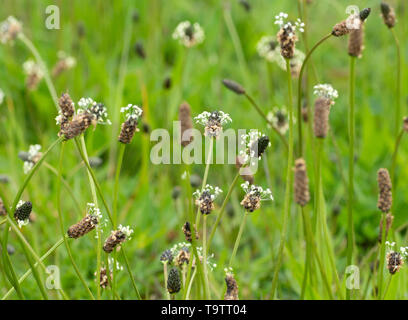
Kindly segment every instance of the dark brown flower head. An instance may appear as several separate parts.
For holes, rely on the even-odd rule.
[[[191,115],[191,110],[190,105],[186,102],[184,102],[180,105],[179,110],[180,131],[181,137],[181,144],[184,148],[185,147],[193,141],[193,132],[192,134],[193,125]]]
[[[63,93],[60,98],[58,102],[61,112],[61,116],[67,120],[69,120],[74,116],[75,112],[74,102],[72,100],[68,93]]]
[[[370,8],[366,8],[361,11],[360,12],[358,16],[356,15],[352,15],[350,16],[345,20],[337,24],[333,27],[332,34],[333,36],[340,37],[348,34],[360,27],[361,24],[366,20],[369,15],[371,11],[371,9]]]
[[[79,114],[74,115],[74,116],[71,121],[61,128],[60,133],[59,131],[59,136],[64,136],[65,140],[69,140],[78,136],[85,132],[87,128],[88,128],[92,125],[96,125],[97,121],[95,115],[86,111]]]
[[[314,133],[317,138],[325,138],[327,134],[329,126],[329,118],[330,108],[332,104],[331,100],[328,99],[324,97],[318,97],[315,102],[314,119]]]
[[[163,263],[166,263],[171,264],[173,261],[173,255],[171,250],[169,249],[166,250],[162,253],[160,257],[160,261]]]
[[[192,234],[190,224],[187,220],[183,226],[182,230],[185,236],[186,241],[188,242],[192,242]]]
[[[268,136],[264,135],[263,135],[257,139],[251,146],[251,151],[253,151],[256,157],[261,157],[267,148],[268,147],[270,146],[270,141]]]
[[[196,204],[199,205],[200,211],[203,214],[210,214],[211,212],[214,208],[214,203],[212,198],[210,192],[206,191],[204,191],[196,201]]]
[[[20,200],[20,202],[18,204],[14,213],[14,217],[15,219],[19,224],[19,226],[26,224],[28,222],[30,215],[32,211],[32,203],[29,201],[25,201]]]
[[[2,199],[0,197],[0,216],[6,216],[7,214],[7,210],[4,204]]]
[[[229,114],[225,113],[222,111],[218,111],[208,112],[206,111],[195,117],[196,122],[204,126],[205,130],[204,135],[210,137],[218,138],[223,130],[223,125],[227,123],[232,121]]]
[[[203,214],[210,214],[214,208],[214,202],[215,198],[223,191],[220,188],[211,186],[207,184],[202,190],[197,190],[192,194],[195,196],[196,200],[195,202],[198,207],[199,205],[200,212]]]
[[[273,200],[272,192],[268,189],[264,190],[263,189],[262,187],[251,184],[247,181],[241,185],[246,194],[240,204],[243,206],[246,211],[251,212],[252,212],[260,208],[261,201],[264,200]]]
[[[0,23],[0,42],[2,43],[6,43],[13,42],[21,32],[22,30],[22,26],[20,22],[12,16],[9,16],[6,20]]]
[[[89,207],[88,211],[89,213],[81,220],[77,223],[73,225],[68,229],[67,233],[70,238],[72,238],[76,239],[81,237],[85,235],[94,229],[97,225],[101,216],[100,215],[99,209],[98,209],[92,204],[88,204],[88,206],[92,206],[93,207]]]
[[[112,231],[110,235],[105,241],[104,245],[103,246],[103,250],[108,253],[111,253],[114,249],[116,246],[120,244],[126,240],[126,235],[120,230],[114,230],[116,231]]]
[[[386,214],[386,225],[385,234],[385,238],[386,240],[389,231],[392,225],[392,223],[394,219],[394,217],[391,212],[390,212]],[[379,229],[378,242],[382,242],[383,223],[383,219],[381,218]]]
[[[404,131],[408,132],[408,117],[404,117],[403,122],[403,129]]]
[[[144,47],[142,42],[141,41],[137,41],[134,47],[134,50],[135,52],[140,58],[145,59],[146,57],[146,55]]]
[[[108,279],[107,271],[106,268],[101,268],[100,273],[100,287],[104,289],[106,289],[109,285],[113,278],[113,274],[111,270],[110,273],[110,279]]]
[[[124,144],[129,144],[131,141],[134,135],[138,130],[137,126],[138,124],[139,118],[141,117],[142,113],[142,109],[135,105],[129,104],[125,107],[121,109],[121,113],[125,113],[126,119],[126,120],[122,125],[120,134],[118,138],[118,141]]]
[[[392,252],[388,252],[386,257],[387,263],[387,267],[389,271],[390,274],[392,275],[399,271],[402,266],[403,266],[404,262],[404,261],[400,253],[399,252],[391,251]]]
[[[295,44],[297,40],[293,26],[289,24],[287,24],[281,28],[278,33],[277,36],[281,49],[281,55],[286,59],[291,59],[294,57],[295,51]]]
[[[174,261],[174,265],[177,266],[182,269],[184,267],[182,266],[188,265],[188,264],[190,260],[190,252],[188,248],[186,247],[182,247],[184,248],[181,248],[176,256],[175,255]]]
[[[306,168],[306,164],[304,159],[300,158],[295,161],[294,178],[294,184],[295,202],[301,206],[305,206],[310,200],[309,185]]]
[[[382,17],[384,22],[387,26],[388,28],[392,28],[395,26],[396,22],[396,18],[394,9],[389,5],[387,3],[383,2],[382,4],[381,2],[381,7]]]
[[[350,33],[348,45],[348,53],[350,56],[359,58],[363,55],[362,54],[364,47],[364,24],[362,21],[358,29],[355,29]]]
[[[227,290],[224,297],[224,300],[239,300],[238,293],[238,286],[236,281],[232,273],[227,273],[226,276],[225,280],[227,288]]]
[[[244,9],[248,12],[251,10],[251,6],[249,2],[246,0],[240,0],[239,2]]]
[[[176,268],[172,268],[169,272],[167,282],[167,289],[170,294],[175,294],[179,292],[181,288],[181,280],[179,270]]]
[[[392,186],[390,177],[387,169],[382,168],[378,170],[377,177],[378,184],[379,190],[378,201],[377,206],[381,211],[385,213],[390,211],[392,204]]]
[[[169,90],[171,88],[172,84],[172,79],[168,76],[166,76],[163,82],[163,88],[167,90]]]
[[[225,87],[234,92],[240,95],[241,94],[245,94],[246,91],[245,90],[241,85],[234,81],[229,79],[223,79],[222,81]]]

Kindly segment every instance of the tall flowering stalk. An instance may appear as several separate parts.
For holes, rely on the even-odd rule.
[[[286,237],[288,220],[291,208],[291,190],[293,182],[293,174],[292,169],[294,145],[293,127],[294,126],[292,82],[290,61],[294,56],[295,48],[295,44],[297,40],[296,31],[304,32],[302,21],[297,20],[295,24],[286,21],[288,15],[284,13],[280,13],[276,18],[275,24],[279,25],[280,29],[277,35],[281,50],[281,55],[286,61],[286,66],[288,89],[288,104],[289,126],[288,156],[287,161],[287,167],[284,204],[281,237],[279,246],[277,259],[272,281],[271,296],[274,300],[277,287],[279,273],[283,257],[284,250],[286,242]]]
[[[354,199],[354,161],[355,151],[354,149],[355,131],[355,63],[357,58],[361,57],[363,46],[363,26],[365,21],[371,12],[371,8],[366,8],[360,12],[358,16],[353,17],[354,24],[354,29],[350,32],[348,51],[350,58],[349,92],[348,130],[349,140],[349,171],[347,211],[348,211],[348,225],[347,229],[348,234],[347,239],[347,265],[353,265],[354,237],[353,207]],[[350,299],[350,290],[346,289],[346,299]]]

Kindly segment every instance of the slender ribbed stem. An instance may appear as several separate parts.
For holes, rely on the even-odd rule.
[[[350,57],[350,76],[349,74],[350,82],[350,94],[348,122],[349,146],[349,172],[348,195],[348,200],[347,205],[348,213],[347,217],[348,221],[347,236],[347,266],[352,265],[353,261],[354,237],[353,209],[354,185],[354,150],[355,128],[355,113],[354,109],[355,103],[355,57]],[[346,289],[346,297],[348,301],[350,298],[350,290]]]
[[[396,72],[396,95],[395,99],[396,99],[395,121],[395,136],[397,137],[399,133],[400,124],[401,120],[401,51],[399,41],[395,31],[394,28],[390,28],[395,44],[397,53]]]
[[[116,164],[116,169],[114,186],[113,201],[113,229],[116,230],[117,228],[117,203],[119,187],[119,180],[123,159],[124,153],[126,146],[127,145],[121,143],[119,149],[118,156]],[[113,253],[113,271],[112,290],[114,295],[116,295],[116,266],[117,260],[116,249]]]
[[[392,155],[392,159],[391,172],[390,171],[392,185],[394,193],[395,193],[396,188],[395,179],[395,174],[396,164],[398,153],[400,143],[405,131],[406,130],[401,130],[397,137],[395,142],[394,151]]]
[[[235,241],[233,251],[230,258],[228,266],[228,268],[232,268],[233,264],[239,245],[242,235],[246,222],[248,214],[248,213],[249,212],[245,211],[240,227],[237,237]]]
[[[306,245],[305,264],[300,297],[300,300],[304,300],[306,290],[308,275],[312,271],[311,268],[311,247],[312,243],[310,239],[309,233],[307,230],[306,223],[307,223],[306,219],[307,219],[305,212],[305,208],[304,207],[300,207],[300,209],[302,213],[303,226]]]
[[[40,261],[42,262],[43,261],[51,254],[64,242],[64,238],[62,238],[50,248],[44,255],[40,257]],[[19,285],[20,284],[32,273],[32,269],[30,268],[22,275],[18,281]],[[15,290],[13,286],[2,298],[2,300],[6,300]],[[34,267],[37,267],[39,265],[39,261],[34,264]],[[65,296],[67,295],[63,294],[64,297],[67,297]]]
[[[208,215],[204,215],[203,218],[203,268],[205,283],[206,288],[207,286],[208,297],[206,298],[211,299],[211,294],[209,284],[208,274],[207,257],[207,219]]]
[[[385,299],[386,296],[391,283],[391,281],[393,277],[394,276],[390,274],[388,278],[388,279],[385,291],[384,290],[384,295],[382,296],[382,300],[386,300]]]
[[[382,295],[384,270],[385,255],[385,251],[386,231],[386,214],[384,211],[382,214],[382,220],[383,226],[381,229],[381,235],[380,254],[379,259],[380,259],[379,263],[378,276],[378,281],[377,285],[378,289],[378,299],[381,299]]]
[[[62,237],[63,237],[67,252],[72,265],[80,281],[84,287],[89,296],[92,300],[96,300],[95,299],[80,271],[74,260],[68,240],[65,235],[66,233],[64,226],[62,215],[61,196],[61,185],[59,182],[57,185],[57,208],[59,220],[60,229]],[[65,142],[61,146],[59,162],[58,173],[59,181],[61,181],[62,173],[63,154],[64,150]]]
[[[96,189],[101,199],[105,209],[107,212],[110,221],[113,226],[113,219],[111,211],[108,205],[104,196],[101,188],[91,167],[87,158],[82,149],[82,147],[81,149],[77,143],[77,145],[78,149],[82,158],[93,181],[96,187]],[[131,280],[132,285],[135,291],[137,297],[140,301],[142,299],[136,285],[135,280],[131,271],[130,265],[129,265],[127,256],[126,255],[124,247],[122,245],[121,250],[121,251],[125,261],[125,266]]]
[[[168,276],[167,266],[168,262],[166,260],[163,264],[164,283],[165,293],[166,291],[166,296],[167,300],[170,300],[170,294],[167,288],[167,284]]]
[[[287,169],[286,180],[285,193],[284,204],[283,219],[281,235],[279,248],[272,283],[271,295],[271,299],[274,299],[278,280],[279,272],[283,258],[283,254],[286,242],[286,237],[288,220],[291,207],[291,192],[293,181],[292,163],[293,161],[293,110],[292,87],[292,82],[290,66],[290,60],[286,58],[286,63],[288,86],[288,101],[289,123],[289,136]]]
[[[238,180],[240,175],[238,169],[238,171],[228,190],[227,194],[219,211],[217,215],[216,220],[211,231],[207,244],[207,254],[208,254],[210,246],[216,230],[222,218],[225,211],[226,206],[231,196],[233,190]]]
[[[333,35],[330,33],[317,42],[308,53],[305,58],[302,64],[299,75],[298,82],[298,88],[297,107],[298,129],[298,157],[301,157],[303,154],[303,146],[302,123],[302,84],[303,74],[307,63],[314,51],[324,42]]]

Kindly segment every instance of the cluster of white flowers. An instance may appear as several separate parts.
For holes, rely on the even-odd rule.
[[[5,44],[14,40],[22,30],[22,24],[17,19],[12,16],[10,16],[0,24],[0,42],[4,44]]]
[[[217,111],[211,112],[205,111],[200,114],[193,119],[197,121],[195,122],[205,126],[209,124],[207,123],[213,118],[218,118],[220,122],[221,125],[225,124],[232,121],[231,116],[230,118],[229,114],[225,113],[222,111]]]
[[[251,184],[251,186],[247,180],[245,183],[241,184],[242,189],[244,190],[247,195],[252,195],[260,198],[260,200],[272,200],[274,199],[272,193],[270,189],[268,188],[264,190],[261,186],[258,186]]]
[[[126,240],[131,240],[131,234],[135,231],[132,229],[130,229],[130,226],[125,226],[119,225],[118,230],[119,230],[124,234],[126,235]]]
[[[259,138],[260,138],[265,135],[256,130],[252,130],[247,134],[245,134],[241,135],[241,139],[240,144],[244,147],[242,151],[241,149],[239,152],[240,158],[241,156],[242,165],[248,164],[250,162],[251,158],[256,158],[257,149],[253,147],[257,142]],[[259,155],[258,160],[262,159]],[[255,162],[253,162],[252,165],[255,165]],[[270,141],[269,143],[269,147],[271,145]]]
[[[173,257],[176,257],[180,250],[185,250],[185,249],[189,250],[191,243],[185,242],[181,242],[176,244],[171,248],[170,249],[171,253]]]
[[[280,47],[277,42],[273,36],[263,36],[257,44],[257,51],[260,57],[261,57],[272,63],[276,63],[282,70],[286,71],[286,61],[282,56]],[[302,51],[295,48],[293,57],[290,62],[291,68],[292,73],[299,73],[302,65],[305,58],[305,54]]]
[[[214,200],[217,196],[223,192],[219,187],[215,186],[215,187],[211,185],[207,184],[202,190],[197,189],[193,194],[197,199],[203,194],[205,193],[210,195],[211,196],[211,200]]]
[[[23,171],[24,169],[24,174],[26,174],[33,168],[35,164],[41,156],[41,151],[40,153],[41,147],[41,145],[37,144],[35,145],[30,145],[29,150],[27,154],[27,158],[24,162]]]
[[[205,37],[204,31],[201,26],[197,23],[192,24],[190,21],[183,21],[178,24],[175,30],[172,35],[173,39],[177,40],[183,45],[189,48],[201,43],[204,41]]]
[[[288,117],[287,112],[285,107],[281,108],[275,107],[274,106],[273,111],[268,112],[267,117],[268,120],[273,126],[275,128],[282,134],[286,134],[289,128]],[[267,127],[270,127],[269,123]],[[295,123],[295,118],[294,121]]]
[[[338,91],[333,88],[330,84],[319,84],[314,86],[314,94],[319,97],[323,97],[332,101],[332,104],[334,104],[334,99],[338,98]]]
[[[141,108],[136,105],[129,104],[125,107],[122,107],[120,111],[121,113],[125,113],[126,120],[129,121],[133,122],[137,122],[142,115],[143,111]]]
[[[258,42],[256,47],[258,52],[259,56],[265,59],[270,62],[276,62],[277,56],[281,57],[279,45],[273,36],[263,36]]]
[[[86,111],[92,113],[96,118],[98,124],[102,124],[111,125],[111,121],[108,118],[107,108],[101,103],[99,103],[95,102],[92,98],[88,97],[86,98],[82,97],[78,102],[78,106],[81,108],[78,108],[77,113],[79,114]]]
[[[391,252],[395,251],[394,248],[396,244],[397,243],[393,242],[386,241],[385,243],[387,252]],[[402,256],[406,259],[408,258],[408,247],[402,247],[401,245],[400,250],[400,252]]]
[[[37,75],[35,76],[39,79],[42,79],[44,75],[44,71],[42,69],[34,60],[30,59],[29,59],[23,63],[23,69],[25,74],[29,76],[32,75]]]
[[[17,220],[17,222],[20,229],[21,227],[26,225],[29,224],[29,218],[28,218],[24,220]],[[20,200],[17,205],[16,208],[17,209],[21,207],[25,202],[26,201]]]
[[[401,254],[406,260],[408,257],[408,247],[400,247]]]
[[[233,122],[230,116],[222,111],[217,111],[209,112],[205,111],[200,114],[194,118],[195,122],[205,126],[205,130],[204,135],[206,136],[218,138],[221,133],[223,129],[223,125],[229,122]]]
[[[299,18],[295,21],[294,26],[291,22],[287,22],[288,14],[282,12],[278,14],[280,15],[275,16],[275,24],[276,24],[281,28],[285,29],[289,29],[293,32],[297,30],[298,30],[303,33],[305,25]],[[289,34],[289,36],[293,36],[293,34]]]
[[[217,266],[217,264],[212,262],[213,257],[214,259],[214,254],[209,254],[206,259],[207,264],[211,271],[213,271]],[[197,254],[200,258],[200,261],[202,261],[203,255],[203,251],[202,247],[197,247]]]
[[[228,267],[224,268],[224,271],[226,275],[230,274],[228,275],[234,275],[233,270],[233,268],[231,267]]]
[[[97,218],[99,222],[102,218],[102,214],[100,210],[96,205],[95,203],[87,203],[87,214],[97,217]]]
[[[0,88],[0,105],[3,103],[5,95],[3,90]]]
[[[62,61],[64,61],[65,67],[68,69],[73,68],[76,64],[76,60],[73,56],[69,56],[66,52],[62,51],[58,51],[57,55],[59,60]]]
[[[109,269],[112,270],[113,268],[114,263],[114,259],[110,257],[108,257],[108,259]],[[120,265],[118,261],[116,261],[116,270],[121,271],[123,271],[123,266]]]

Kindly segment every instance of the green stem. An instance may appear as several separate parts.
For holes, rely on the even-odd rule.
[[[378,291],[378,299],[381,299],[382,295],[383,279],[384,272],[385,252],[386,231],[386,214],[384,211],[382,214],[382,220],[383,226],[381,229],[382,233],[381,234],[380,257],[378,273],[378,285],[377,283]]]
[[[355,103],[355,57],[350,57],[350,90],[349,113],[348,125],[349,129],[349,172],[348,195],[348,200],[347,204],[348,212],[348,226],[347,230],[348,234],[347,239],[347,266],[352,265],[353,261],[354,237],[353,209],[354,185],[354,150],[355,128],[355,109],[354,111]],[[350,300],[350,290],[346,289],[346,296],[347,300]]]
[[[203,220],[203,268],[205,283],[205,287],[206,285],[208,295],[207,299],[211,299],[211,294],[210,290],[208,277],[207,260],[207,215],[204,215]]]
[[[163,263],[163,267],[164,281],[164,287],[166,294],[167,300],[170,300],[170,293],[168,292],[167,285],[168,274],[167,269],[167,264],[168,262],[167,261]]]
[[[102,190],[99,184],[86,156],[83,151],[77,143],[77,146],[80,153],[81,157],[84,162],[91,177],[98,193],[101,199],[110,221],[113,227],[113,217],[110,209],[103,194]],[[124,247],[122,245],[121,251],[125,261],[127,271],[131,280],[134,289],[137,297],[141,300],[141,297],[136,285],[135,280],[131,271],[131,270],[125,251]]]
[[[42,256],[41,256],[39,260],[42,262],[43,261],[57,249],[64,241],[64,240],[62,237],[61,239]],[[32,269],[30,268],[22,275],[18,281],[19,285],[20,284],[32,273]],[[2,300],[6,300],[15,290],[13,286],[2,298]],[[39,264],[39,262],[35,262],[34,267],[37,267]]]
[[[302,84],[303,74],[307,63],[314,51],[324,42],[332,36],[332,34],[330,33],[317,42],[308,53],[305,58],[302,64],[299,75],[298,82],[298,92],[297,105],[298,127],[298,156],[302,158],[303,152],[303,146],[302,123]]]
[[[305,266],[301,290],[300,300],[304,300],[306,289],[307,283],[308,273],[311,273],[312,269],[310,265],[311,263],[311,249],[312,243],[306,224],[307,224],[306,217],[305,208],[302,206],[301,208],[303,223],[304,232],[306,245],[306,249]]]
[[[293,157],[293,110],[292,87],[292,82],[290,66],[290,60],[286,59],[287,76],[288,84],[288,97],[289,127],[289,144],[288,155],[287,168],[286,181],[285,192],[284,207],[282,229],[280,242],[277,261],[272,281],[271,299],[274,299],[277,286],[279,271],[281,266],[286,240],[287,227],[289,215],[291,208],[291,190],[293,179],[292,167]]]
[[[391,175],[391,180],[393,188],[394,194],[395,192],[396,187],[395,180],[395,174],[396,164],[399,148],[401,140],[404,134],[405,130],[401,130],[396,139],[395,144],[394,151],[392,155]]]
[[[117,226],[117,204],[118,196],[119,184],[119,180],[123,159],[124,153],[126,145],[127,144],[121,144],[120,147],[117,162],[116,170],[114,187],[113,202],[113,229],[116,230]],[[117,262],[116,250],[113,255],[114,265],[113,269],[113,273],[112,290],[114,295],[116,295],[116,260]]]
[[[68,240],[65,235],[65,230],[62,216],[61,193],[61,185],[59,182],[57,185],[57,208],[59,219],[60,230],[64,241],[69,258],[74,269],[78,277],[85,289],[91,299],[95,301],[95,299],[80,271],[76,264],[74,260]],[[61,181],[62,173],[63,154],[64,150],[65,143],[63,143],[61,147],[59,163],[58,172],[59,181]]]
[[[238,171],[228,190],[227,194],[219,211],[217,215],[216,220],[209,236],[207,246],[207,254],[208,254],[212,240],[215,234],[217,228],[222,218],[225,211],[226,206],[232,194],[234,188],[237,183],[238,180],[240,175],[238,169]]]
[[[390,274],[389,277],[389,279],[387,283],[386,288],[384,292],[384,294],[382,298],[382,300],[386,300],[385,299],[386,296],[391,283],[391,281],[393,277],[394,276]]]
[[[395,31],[392,27],[390,30],[393,36],[396,48],[397,54],[397,67],[396,74],[397,72],[396,81],[396,102],[395,121],[395,136],[397,137],[399,132],[401,117],[401,51],[399,41]]]
[[[241,223],[240,226],[240,228],[236,239],[235,242],[232,254],[229,261],[228,268],[232,268],[233,262],[237,252],[244,228],[246,223],[247,217],[249,215],[248,212],[245,212]]]

